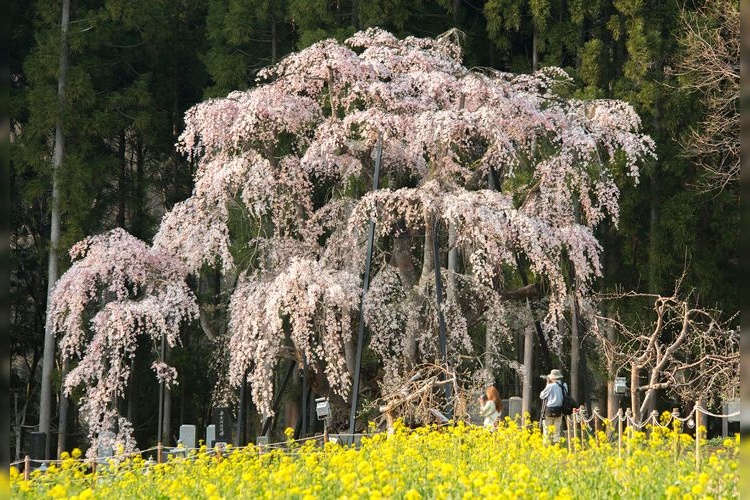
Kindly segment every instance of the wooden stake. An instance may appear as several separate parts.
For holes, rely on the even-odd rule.
[[[598,447],[599,422],[598,417],[599,413],[599,409],[598,407],[594,407],[594,427],[595,437],[594,442]]]
[[[700,453],[701,427],[703,418],[698,408],[699,408],[700,402],[696,402],[695,405],[695,462],[696,470],[700,471],[701,461]]]
[[[618,457],[621,458],[622,456],[622,419],[623,413],[622,408],[619,408],[617,413],[618,421],[617,426],[618,424]]]
[[[680,423],[678,419],[679,415],[679,409],[674,407],[672,411],[673,419],[673,430],[675,434],[675,443],[674,447],[675,457],[675,463],[679,462],[678,461],[679,455],[679,433]]]
[[[580,428],[581,450],[585,449],[585,445],[584,432],[586,424],[585,419],[586,421],[586,411],[585,406],[581,405],[579,410]]]

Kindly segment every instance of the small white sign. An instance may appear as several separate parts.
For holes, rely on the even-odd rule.
[[[729,415],[736,414],[732,416],[726,418],[728,422],[740,422],[740,399],[729,399],[724,402],[723,408],[723,412],[725,415]]]

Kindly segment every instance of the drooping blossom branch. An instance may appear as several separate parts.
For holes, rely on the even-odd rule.
[[[196,297],[185,284],[186,268],[176,259],[153,249],[120,228],[107,233],[87,238],[72,247],[70,254],[74,263],[55,285],[50,304],[54,330],[62,334],[60,346],[63,357],[78,360],[63,382],[68,395],[75,387],[82,387],[81,412],[88,425],[88,432],[93,444],[88,453],[95,454],[99,444],[112,445],[110,441],[122,444],[128,452],[135,446],[129,423],[117,414],[116,403],[125,394],[139,335],[147,335],[155,342],[165,339],[170,347],[179,344],[180,325],[197,317]],[[175,382],[177,372],[162,361],[153,364],[157,377],[169,384]],[[112,433],[116,426],[118,431],[113,437]]]
[[[304,259],[294,259],[284,271],[270,277],[259,275],[248,276],[240,281],[231,299],[230,381],[234,386],[240,383],[244,373],[248,373],[253,397],[261,413],[266,416],[272,415],[273,371],[278,361],[278,354],[287,341],[301,354],[310,366],[322,365],[329,384],[337,393],[345,397],[351,384],[350,376],[343,353],[343,345],[351,339],[352,316],[356,313],[360,294],[359,278],[344,271],[334,271],[324,268],[317,262]]]

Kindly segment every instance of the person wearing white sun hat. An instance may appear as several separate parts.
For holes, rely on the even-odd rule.
[[[543,402],[542,408],[543,430],[546,443],[550,440],[554,443],[558,443],[560,438],[560,432],[562,424],[562,407],[564,395],[563,390],[563,386],[567,391],[567,385],[562,381],[563,377],[562,372],[558,369],[552,369],[549,374],[541,376],[547,380],[547,384],[540,394],[540,398]]]

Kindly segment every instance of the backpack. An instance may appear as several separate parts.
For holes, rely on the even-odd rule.
[[[562,415],[567,416],[571,415],[576,407],[578,409],[578,404],[570,395],[564,384],[557,384],[562,388],[563,397],[563,401],[561,407],[561,411]]]

